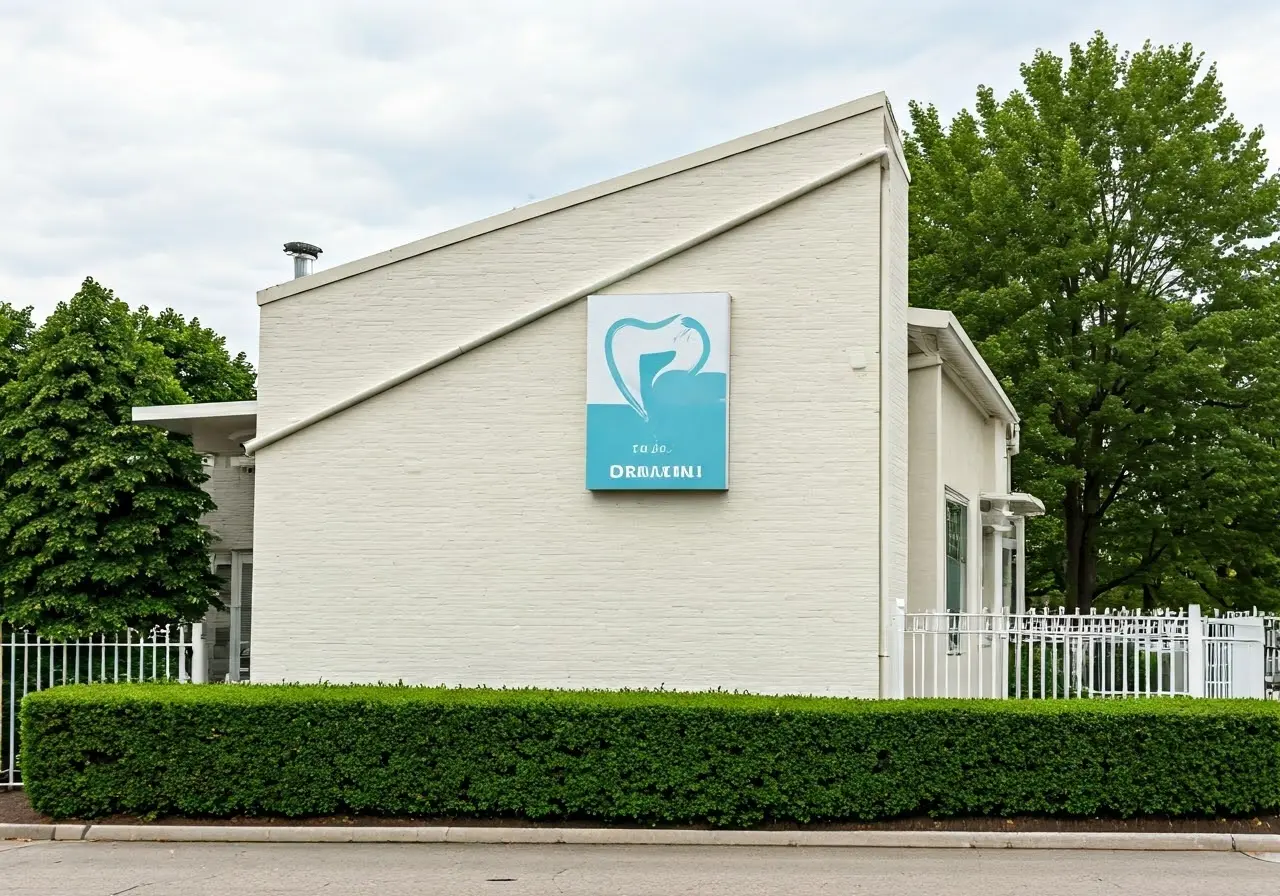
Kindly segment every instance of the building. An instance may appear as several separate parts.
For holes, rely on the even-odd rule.
[[[907,171],[895,120],[884,95],[876,95],[328,270],[305,274],[260,292],[260,397],[256,403],[135,409],[135,419],[188,433],[211,458],[219,552],[234,610],[215,622],[230,658],[244,653],[254,681],[393,681],[500,686],[703,689],[866,696],[895,693],[901,672],[892,626],[900,600],[913,610],[1000,608],[1017,602],[1021,517],[1042,509],[1032,497],[1010,493],[1009,460],[1018,448],[1018,414],[952,315],[907,307]]]

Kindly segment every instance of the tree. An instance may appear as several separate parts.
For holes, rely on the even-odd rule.
[[[1029,526],[1028,586],[1047,596],[1059,593],[1068,608],[1088,609],[1099,598],[1178,602],[1194,595],[1227,603],[1277,595],[1260,583],[1277,568],[1280,462],[1276,446],[1280,388],[1275,235],[1280,223],[1280,180],[1268,174],[1261,129],[1246,130],[1228,112],[1217,73],[1190,46],[1152,47],[1125,55],[1098,33],[1086,46],[1072,45],[1068,61],[1042,50],[1021,68],[1023,88],[998,101],[991,88],[978,87],[975,114],[963,110],[945,127],[935,107],[912,104],[907,152],[913,176],[911,213],[912,301],[956,312],[1023,415],[1023,450],[1014,463],[1019,486],[1044,498],[1050,514]]]
[[[226,338],[201,325],[198,317],[187,321],[174,309],[167,309],[153,317],[145,306],[135,313],[140,336],[157,344],[173,363],[176,379],[191,402],[218,402],[251,400],[256,397],[254,369],[243,352],[232,358],[226,348]]]
[[[15,377],[27,348],[33,326],[32,317],[32,308],[17,309],[7,303],[0,302],[0,387]]]
[[[0,388],[15,378],[25,356],[33,326],[31,308],[17,309],[7,303],[0,303]]]
[[[200,618],[216,595],[216,580],[210,571],[207,553],[210,537],[198,520],[213,504],[199,486],[205,476],[188,440],[130,422],[132,405],[178,403],[186,399],[160,346],[140,337],[127,306],[90,278],[72,299],[60,305],[36,333],[15,377],[0,388],[0,611],[9,623],[58,638]]]

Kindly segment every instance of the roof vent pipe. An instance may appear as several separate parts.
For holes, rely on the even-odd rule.
[[[319,247],[303,242],[295,241],[284,244],[284,252],[294,258],[294,280],[312,273],[313,263],[323,251]]]

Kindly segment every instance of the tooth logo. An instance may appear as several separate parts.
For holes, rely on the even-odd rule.
[[[730,296],[726,293],[682,293],[660,294],[604,294],[588,296],[586,322],[586,488],[593,491],[646,490],[685,490],[722,491],[728,488],[728,418],[730,339]]]
[[[695,376],[706,364],[711,352],[710,336],[703,324],[691,316],[675,314],[660,320],[646,321],[631,317],[618,320],[611,325],[605,335],[604,356],[611,378],[628,405],[645,421],[649,421],[649,411],[646,404],[651,388],[662,374],[673,371],[685,371]]]

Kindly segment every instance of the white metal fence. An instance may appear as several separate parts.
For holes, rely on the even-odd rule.
[[[19,741],[18,712],[22,699],[29,693],[58,685],[77,683],[171,680],[203,682],[206,677],[207,663],[201,623],[156,628],[148,632],[128,631],[119,635],[99,635],[72,642],[51,642],[26,631],[0,626],[0,789],[21,786],[18,764]]]
[[[1260,613],[1255,609],[1247,612],[1229,612],[1225,614],[1228,619],[1243,617],[1248,618],[1260,618],[1263,624],[1264,652],[1264,685],[1267,699],[1280,699],[1280,615]]]
[[[1127,613],[902,613],[894,624],[901,658],[896,687],[904,697],[1060,698],[1174,696],[1236,698],[1268,696],[1268,663],[1276,661],[1267,649],[1269,617],[1244,615],[1204,617],[1194,605],[1184,612]]]

